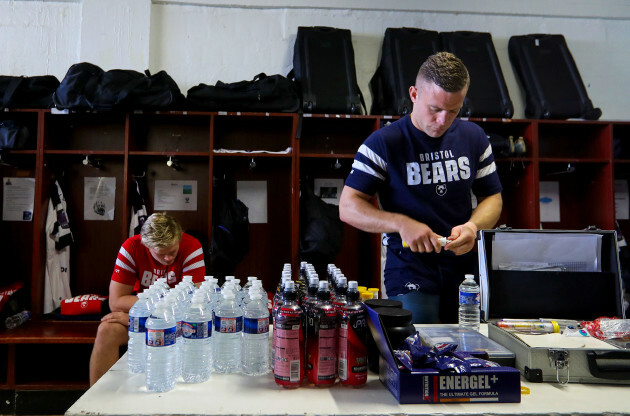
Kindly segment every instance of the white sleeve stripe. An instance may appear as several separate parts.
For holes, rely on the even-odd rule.
[[[353,163],[352,168],[355,169],[359,170],[368,174],[376,177],[384,181],[385,179],[381,174],[377,172],[373,169],[365,164],[356,160]]]
[[[129,271],[133,273],[136,273],[136,270],[131,268],[131,267],[126,264],[117,258],[116,261],[116,266]]]
[[[203,253],[203,249],[201,247],[190,254],[183,262],[184,265],[189,261],[194,258],[202,254]]]
[[[489,157],[492,153],[492,149],[491,145],[488,145],[483,154],[480,156],[479,160],[480,164],[482,162]]]
[[[203,267],[205,268],[205,264],[203,260],[198,262],[197,262],[190,265],[186,267],[181,271],[183,272],[188,272],[188,271]]]
[[[475,179],[479,179],[487,176],[491,174],[496,171],[496,166],[494,162],[491,163],[491,164],[483,168],[478,170]]]
[[[366,157],[384,171],[388,170],[387,169],[387,162],[374,152],[368,147],[363,144],[358,148],[358,153],[360,153]]]
[[[136,267],[136,265],[131,255],[122,247],[121,247],[119,251],[119,255],[120,254],[124,257],[135,267]]]

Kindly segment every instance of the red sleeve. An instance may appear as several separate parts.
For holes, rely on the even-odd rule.
[[[111,280],[124,284],[132,286],[136,284],[138,271],[137,258],[137,250],[140,244],[141,245],[139,236],[136,236],[129,238],[124,242],[119,251],[117,256],[114,269]]]
[[[182,263],[182,276],[187,275],[191,275],[194,283],[198,283],[203,282],[206,271],[204,258],[203,249],[199,241],[195,238],[185,233],[182,236],[182,240],[180,244],[180,251],[184,259]]]

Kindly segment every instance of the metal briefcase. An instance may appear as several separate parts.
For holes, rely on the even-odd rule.
[[[489,323],[488,336],[515,353],[515,365],[526,379],[534,382],[630,384],[630,350],[590,337],[567,337],[561,334],[525,335],[507,331],[496,326],[496,321],[503,318],[530,319],[543,318],[561,320],[590,321],[602,316],[624,318],[623,296],[615,231],[594,230],[580,231],[548,230],[522,230],[499,229],[482,231],[478,244],[482,315]]]

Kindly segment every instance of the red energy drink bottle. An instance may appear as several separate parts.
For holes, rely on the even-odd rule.
[[[327,281],[320,281],[317,296],[318,300],[316,304],[310,308],[307,316],[306,355],[306,372],[309,383],[322,387],[331,386],[335,383],[336,379],[337,350],[336,346],[337,340],[337,311],[330,302],[330,293]]]
[[[274,347],[274,353],[273,357],[275,361],[273,372],[276,383],[286,388],[296,388],[301,385],[304,375],[303,361],[304,357],[304,342],[302,322],[303,318],[303,312],[297,301],[297,294],[293,281],[286,281],[284,288],[282,305],[277,309],[273,333]]]
[[[366,308],[360,300],[360,296],[358,290],[358,283],[355,281],[348,282],[347,303],[342,306],[340,316],[340,320],[338,350],[338,356],[339,360],[338,371],[341,385],[353,387],[359,387],[365,384],[367,380],[368,361],[367,358],[367,338],[368,332]]]

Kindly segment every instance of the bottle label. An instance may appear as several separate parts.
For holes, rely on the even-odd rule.
[[[243,331],[243,316],[235,317],[222,317],[216,316],[214,322],[214,326],[215,332],[226,333],[235,333]]]
[[[303,329],[301,324],[302,316],[301,310],[292,310],[282,308],[275,320],[274,335],[274,376],[277,382],[281,384],[297,384],[301,383],[303,376]]]
[[[269,317],[263,318],[244,318],[244,326],[243,331],[247,334],[261,334],[269,332]]]
[[[358,385],[365,383],[367,380],[367,321],[365,310],[363,308],[356,310],[343,310],[342,316],[340,320],[338,352],[339,356],[339,374],[340,380],[343,384]]]
[[[329,306],[321,308],[316,306],[309,311],[307,318],[306,346],[307,374],[309,381],[316,384],[326,384],[336,379],[337,351],[337,314],[334,308]]]
[[[163,347],[173,345],[176,343],[176,327],[172,327],[165,329],[147,329],[146,334],[146,345],[150,347]]]
[[[147,317],[134,317],[130,315],[129,318],[129,327],[128,332],[141,333],[146,332],[146,328],[145,324],[147,319]]]
[[[211,337],[212,327],[212,322],[188,322],[184,321],[182,324],[182,334],[183,338],[190,339],[203,339]]]
[[[460,290],[459,298],[459,302],[460,304],[469,305],[478,305],[480,304],[479,297],[479,293],[473,293],[461,292]]]

